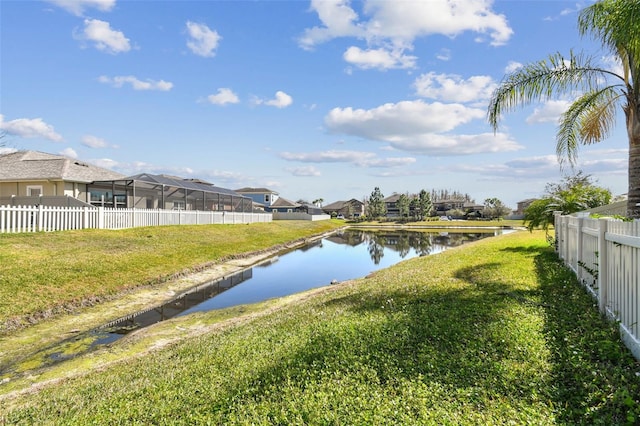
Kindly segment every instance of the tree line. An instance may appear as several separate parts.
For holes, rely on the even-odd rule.
[[[471,204],[475,204],[474,200],[469,194],[450,190],[433,190],[429,192],[423,189],[417,194],[400,193],[395,204],[400,219],[422,221],[437,213],[434,204],[445,200]],[[462,209],[451,209],[446,213],[458,217],[466,217],[472,213],[474,218],[480,217],[492,219],[501,218],[511,213],[511,209],[504,205],[502,201],[497,198],[486,199],[481,212]],[[387,216],[388,210],[385,198],[379,187],[375,187],[370,196],[365,200],[366,208],[365,214],[368,218],[377,219]]]

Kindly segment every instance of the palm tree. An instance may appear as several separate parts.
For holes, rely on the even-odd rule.
[[[615,122],[617,108],[621,107],[625,114],[629,145],[627,216],[640,218],[640,0],[602,0],[582,10],[578,18],[578,28],[581,36],[588,34],[601,42],[603,47],[610,51],[617,60],[619,67],[604,68],[596,65],[594,58],[570,52],[568,59],[557,53],[544,60],[525,66],[506,76],[494,92],[488,108],[488,121],[496,132],[503,112],[513,111],[517,106],[550,99],[556,95],[580,94],[561,117],[556,139],[556,151],[561,164],[567,159],[571,166],[575,165],[579,144],[587,145],[600,142],[609,136]]]

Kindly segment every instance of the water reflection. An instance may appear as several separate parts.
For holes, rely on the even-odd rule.
[[[412,257],[412,252],[419,256],[423,256],[443,251],[447,248],[459,246],[465,243],[475,241],[490,236],[501,234],[504,230],[475,232],[458,232],[454,233],[446,232],[435,233],[431,232],[421,232],[405,230],[379,231],[359,230],[346,230],[325,239],[338,244],[347,244],[353,246],[366,244],[368,252],[374,264],[379,265],[385,253],[385,249],[390,249],[397,253],[400,258]]]

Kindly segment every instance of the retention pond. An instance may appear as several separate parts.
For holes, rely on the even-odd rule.
[[[479,229],[474,230],[439,232],[425,230],[415,231],[401,229],[381,230],[346,229],[277,255],[241,271],[195,287],[164,304],[117,320],[98,328],[71,338],[30,356],[28,361],[43,367],[76,357],[98,347],[112,343],[135,330],[178,316],[199,312],[258,302],[365,276],[375,271],[414,257],[439,253],[449,248],[511,231],[500,229]],[[18,366],[27,360],[22,359],[12,365],[0,368],[0,377],[11,376],[21,370]]]

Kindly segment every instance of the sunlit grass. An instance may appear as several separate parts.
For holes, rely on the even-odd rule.
[[[411,259],[362,279],[327,288],[304,301],[291,296],[280,308],[238,320],[138,358],[131,358],[108,369],[46,387],[41,391],[0,402],[0,422],[33,424],[368,424],[437,425],[520,424],[551,425],[562,424],[635,424],[640,417],[640,367],[620,341],[616,326],[605,321],[570,271],[561,265],[541,233],[520,232],[477,242],[432,256]],[[184,321],[207,322],[220,313],[200,314]],[[172,320],[162,324],[163,330],[180,326]]]

